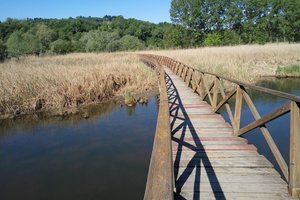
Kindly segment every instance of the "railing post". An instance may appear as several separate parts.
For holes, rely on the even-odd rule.
[[[242,90],[240,86],[238,84],[237,88],[236,97],[235,107],[234,120],[235,125],[234,128],[235,128],[234,130],[234,134],[237,134],[238,130],[239,132],[240,127],[240,123],[242,104],[243,98],[242,94]]]
[[[199,90],[199,94],[202,100],[204,100],[205,96],[206,96],[205,93],[205,86],[204,85],[205,79],[204,75],[201,71],[200,75]]]
[[[299,103],[293,102],[291,102],[290,124],[290,158],[289,179],[289,191],[291,196],[294,197],[300,197],[300,107]]]
[[[213,99],[212,105],[213,109],[215,109],[217,105],[218,97],[218,90],[217,77],[215,77],[214,80],[215,84],[214,82],[213,92],[213,96],[212,101]]]

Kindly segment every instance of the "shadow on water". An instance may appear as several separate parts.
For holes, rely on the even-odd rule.
[[[289,151],[290,117],[289,113],[276,119],[266,124],[266,125],[276,144],[287,164],[289,163]],[[288,101],[282,98],[271,95],[265,94],[265,93],[253,90],[248,90],[249,94],[252,100],[261,116],[263,116],[288,102]],[[281,91],[300,96],[300,79],[298,78],[281,79],[269,78],[270,79],[265,79],[259,82],[258,85],[272,89]],[[264,155],[274,166],[277,171],[281,173],[283,178],[283,175],[269,147],[260,130],[257,128],[243,135],[242,137],[246,138],[250,143],[256,146],[260,154]],[[241,123],[241,127],[242,127],[254,121],[254,118],[252,114],[245,101],[244,100],[242,106]],[[219,111],[227,122],[231,122],[224,107]],[[229,103],[233,113],[234,113],[234,101],[229,101]]]
[[[98,199],[142,199],[144,192],[154,136],[157,117],[157,103],[155,97],[151,97],[147,105],[138,105],[134,108],[122,107],[115,103],[109,103],[87,107],[89,118],[85,120],[82,116],[54,117],[46,117],[33,115],[13,120],[0,121],[0,200],[32,199],[65,199],[79,200]]]
[[[174,164],[175,191],[174,196],[177,199],[186,199],[180,195],[182,188],[187,181],[190,177],[193,171],[195,170],[194,184],[193,191],[193,199],[196,200],[200,199],[200,191],[199,189],[201,184],[200,179],[201,175],[201,168],[205,168],[202,171],[206,171],[213,193],[216,199],[226,199],[223,192],[217,177],[212,167],[209,159],[206,153],[199,137],[196,132],[190,119],[183,105],[177,90],[170,77],[167,74],[166,77],[167,89],[170,107],[171,127],[172,141],[178,144]],[[182,158],[182,149],[184,146],[194,153],[193,157],[189,161],[187,165],[181,174],[179,174],[180,162]],[[184,141],[185,136],[188,129],[192,136],[195,145]],[[176,128],[175,124],[176,121],[179,121],[180,123]],[[183,117],[177,115],[180,113],[183,113]],[[174,136],[179,133],[179,138]]]

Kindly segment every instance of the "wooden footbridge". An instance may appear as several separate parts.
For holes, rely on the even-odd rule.
[[[250,199],[272,200],[285,199],[298,199],[300,194],[300,97],[265,88],[251,85],[210,73],[202,72],[167,57],[151,55],[140,55],[141,59],[147,64],[157,70],[160,76],[160,104],[156,131],[144,199]],[[267,123],[290,112],[290,148],[290,159],[289,164],[286,163],[271,136],[266,126]],[[247,92],[247,89],[253,89],[287,99],[288,103],[264,116],[261,117]],[[260,129],[282,172],[282,176],[276,171],[271,163],[263,156],[258,153],[256,147],[240,136],[256,128]],[[242,115],[242,104],[244,100],[248,106],[256,120],[243,127],[239,127]],[[225,107],[230,120],[230,124],[225,122],[224,118],[216,112]],[[235,99],[234,114],[228,103],[229,99]],[[231,92],[225,93],[226,84],[230,86]]]

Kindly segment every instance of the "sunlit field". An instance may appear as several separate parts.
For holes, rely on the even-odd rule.
[[[73,108],[78,106],[102,101],[117,95],[132,94],[146,92],[151,90],[156,87],[157,82],[156,74],[139,60],[137,56],[121,53],[113,53],[115,54],[103,53],[99,54],[93,53],[84,53],[80,54],[73,54],[57,56],[36,57],[32,56],[13,60],[9,60],[0,64],[0,115],[16,115],[38,110],[51,110],[61,114],[66,109]]]
[[[300,44],[284,44],[249,45],[218,47],[209,47],[193,49],[168,50],[154,51],[146,51],[142,53],[148,53],[167,56],[204,71],[211,72],[233,78],[252,83],[254,83],[262,76],[275,76],[279,69],[291,66],[296,66],[296,68],[300,68]]]

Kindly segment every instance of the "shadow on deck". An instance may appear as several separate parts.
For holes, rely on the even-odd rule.
[[[201,182],[199,182],[201,177],[201,167],[203,167],[207,174],[211,188],[216,199],[226,199],[219,182],[201,141],[183,105],[177,90],[171,78],[166,74],[167,91],[168,93],[170,111],[172,142],[179,144],[176,150],[172,152],[175,153],[174,164],[174,168],[175,188],[174,195],[175,199],[186,199],[180,194],[182,188],[195,169],[195,175],[193,191],[192,190],[194,200],[200,199],[200,190],[199,190]],[[181,174],[179,174],[180,162],[182,158],[182,148],[184,147],[188,148],[194,154],[186,166]],[[193,140],[191,143],[184,141],[186,134],[187,129],[192,136]],[[178,116],[179,112],[183,114],[182,116]],[[177,136],[179,133],[179,138],[175,137],[175,133]]]

